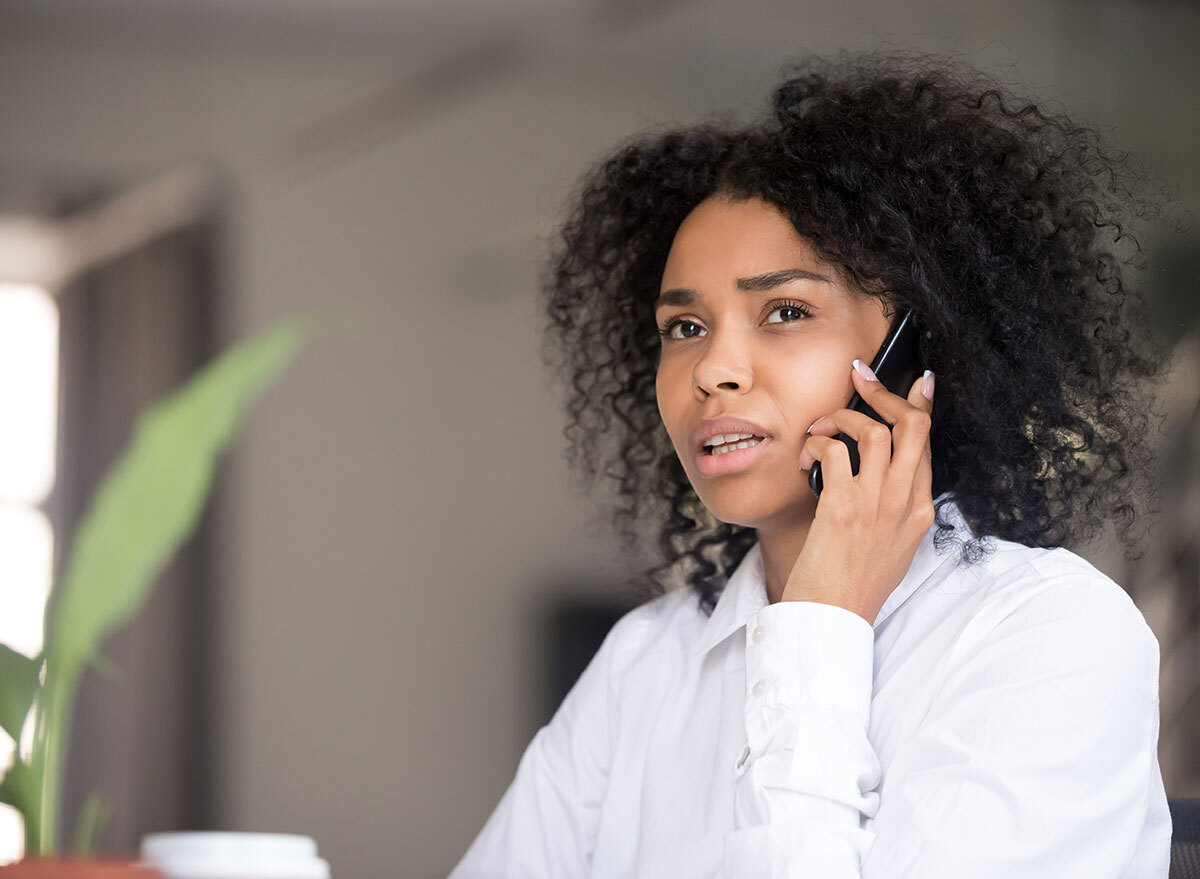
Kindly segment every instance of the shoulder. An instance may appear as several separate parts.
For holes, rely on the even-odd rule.
[[[653,598],[627,612],[612,626],[604,640],[601,650],[607,654],[611,673],[617,677],[632,667],[653,659],[656,654],[679,651],[673,649],[689,645],[704,618],[699,606],[697,593],[688,588],[677,588]]]
[[[1158,678],[1159,644],[1141,611],[1123,587],[1084,558],[1066,547],[1038,548],[992,537],[996,549],[973,570],[969,569],[959,579],[971,581],[963,601],[970,606],[956,649],[963,661],[976,654],[1002,656],[1001,644],[1021,644],[1021,649],[1048,662],[1080,661],[1098,666],[1121,666],[1135,670],[1144,677]]]
[[[1092,614],[1117,618],[1134,627],[1145,627],[1145,620],[1129,594],[1122,586],[1083,557],[1064,547],[1049,549],[1039,549],[1028,558],[1029,573],[1028,586],[1024,591],[1028,598],[1040,598],[1043,602],[1060,601],[1071,607],[1088,610]]]
[[[1040,618],[1054,617],[1060,614],[1087,620],[1090,624],[1140,637],[1152,635],[1143,615],[1127,591],[1118,583],[1081,556],[1067,548],[1033,548],[1011,543],[1010,550],[1018,563],[1011,581],[1006,609],[1011,613]]]

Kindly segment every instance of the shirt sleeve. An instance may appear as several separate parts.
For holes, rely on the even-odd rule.
[[[750,745],[744,773],[735,781],[737,829],[726,838],[727,876],[920,879],[939,876],[1004,877],[1121,877],[1137,846],[1157,762],[1159,644],[1135,606],[1116,584],[1078,575],[1053,577],[981,633],[963,629],[925,717],[894,755],[879,793],[880,766],[867,737],[873,666],[873,630],[860,616],[836,607],[809,602],[784,602],[766,607],[748,624],[746,725]]]
[[[612,688],[614,655],[620,651],[635,620],[633,610],[614,625],[549,722],[535,734],[522,755],[515,776],[494,811],[447,879],[568,879],[587,876],[593,852],[599,810],[607,784],[615,716]]]
[[[745,708],[747,744],[734,767],[735,828],[725,836],[724,869],[727,879],[837,879],[860,876],[860,865],[871,842],[871,833],[861,828],[861,819],[877,813],[880,764],[867,736],[873,677],[874,631],[859,614],[833,605],[806,601],[783,601],[768,605],[749,617],[746,627],[747,694]]]
[[[1157,766],[1159,645],[1141,613],[1118,585],[1107,579],[1074,574],[1054,576],[980,638],[959,650],[917,735],[898,751],[888,771],[897,779],[894,789],[889,778],[873,828],[876,837],[862,871],[866,877],[952,876],[1104,879],[1122,877],[1136,849],[1147,815]]]

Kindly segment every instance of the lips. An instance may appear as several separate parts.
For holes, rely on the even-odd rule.
[[[746,436],[745,431],[737,434],[726,434],[726,439],[724,443],[720,444],[707,444],[703,446],[701,454],[711,455],[717,454],[719,449],[728,449],[729,446],[734,446],[746,442],[764,442],[766,438],[760,435],[754,435]],[[737,436],[741,439],[727,439],[731,436]],[[727,451],[721,454],[727,454]]]
[[[706,478],[714,478],[733,474],[750,468],[764,454],[773,441],[767,437],[753,446],[721,454],[697,453],[695,457],[695,465],[700,474]]]
[[[707,454],[704,447],[705,441],[716,435],[748,433],[766,440],[772,439],[774,434],[755,422],[737,416],[727,415],[701,421],[692,431],[689,438],[693,452],[699,454]]]

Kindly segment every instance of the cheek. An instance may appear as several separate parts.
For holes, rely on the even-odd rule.
[[[805,431],[814,420],[844,406],[853,392],[853,386],[850,374],[850,357],[846,359],[846,369],[841,368],[843,346],[834,343],[809,346],[803,351],[777,361],[771,372],[771,395],[777,402],[783,422],[798,445],[803,443]]]
[[[673,390],[672,380],[660,369],[656,376],[656,396],[659,414],[662,421],[674,446],[679,450],[681,441],[678,434],[680,419],[677,413],[680,407],[677,390]]]

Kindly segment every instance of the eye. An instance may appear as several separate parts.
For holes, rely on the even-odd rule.
[[[772,314],[777,311],[791,311],[796,312],[802,316],[791,320],[769,321],[767,322],[776,323],[794,322],[806,318],[811,317],[811,312],[803,305],[797,302],[789,301],[786,301],[773,304],[771,311]]]
[[[680,318],[672,318],[663,323],[658,330],[660,336],[664,338],[681,339],[694,338],[694,336],[686,336],[681,337],[672,335],[674,327],[684,325],[698,327],[694,322]]]
[[[767,321],[771,323],[792,323],[812,316],[811,311],[801,303],[789,300],[773,303],[769,313],[773,314],[777,311],[790,311],[800,315],[789,320]],[[673,333],[675,326],[690,326],[700,328],[698,324],[685,318],[670,318],[658,327],[658,334],[665,339],[683,340],[698,337],[695,335],[689,335],[678,336]]]

